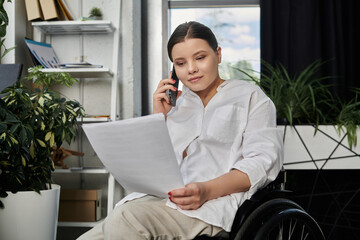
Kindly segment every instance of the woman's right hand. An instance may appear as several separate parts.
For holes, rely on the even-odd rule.
[[[157,88],[153,95],[153,113],[163,113],[165,117],[170,110],[171,110],[172,106],[170,102],[170,98],[166,95],[166,90],[171,89],[169,90],[174,91],[178,90],[171,84],[175,84],[175,80],[171,79],[171,71],[169,77],[169,78],[161,80],[159,83]],[[181,94],[181,91],[178,91],[177,99]]]

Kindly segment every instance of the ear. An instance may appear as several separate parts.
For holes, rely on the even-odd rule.
[[[218,46],[216,51],[218,58],[218,63],[221,63],[221,56],[222,58],[221,52],[221,48],[222,47]]]

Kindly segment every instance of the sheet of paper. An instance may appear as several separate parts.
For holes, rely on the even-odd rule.
[[[83,124],[83,128],[92,146],[105,167],[124,188],[130,191],[145,193],[161,197],[167,197],[170,190],[183,187],[183,182],[168,131],[163,114],[155,114],[147,116],[106,123]]]

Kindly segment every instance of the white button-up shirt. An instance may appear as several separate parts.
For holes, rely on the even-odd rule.
[[[168,200],[167,205],[176,209],[188,216],[198,218],[208,223],[222,228],[229,232],[237,210],[240,205],[260,188],[275,179],[282,165],[283,154],[282,133],[276,127],[276,110],[272,102],[262,91],[259,87],[245,81],[237,80],[227,80],[217,88],[217,92],[209,102],[205,108],[199,96],[184,86],[182,95],[177,101],[177,105],[167,114],[167,124],[184,183],[208,181],[226,173],[233,169],[237,169],[247,174],[251,183],[251,189],[246,192],[236,193],[205,202],[198,210],[182,210]],[[141,196],[137,194],[130,195],[120,202]],[[185,149],[187,154],[183,160]]]

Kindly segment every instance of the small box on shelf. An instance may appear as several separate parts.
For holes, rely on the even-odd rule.
[[[65,221],[78,222],[93,222],[97,221],[101,219],[101,190],[96,190],[74,189],[62,189],[60,195],[59,217],[59,221]]]

